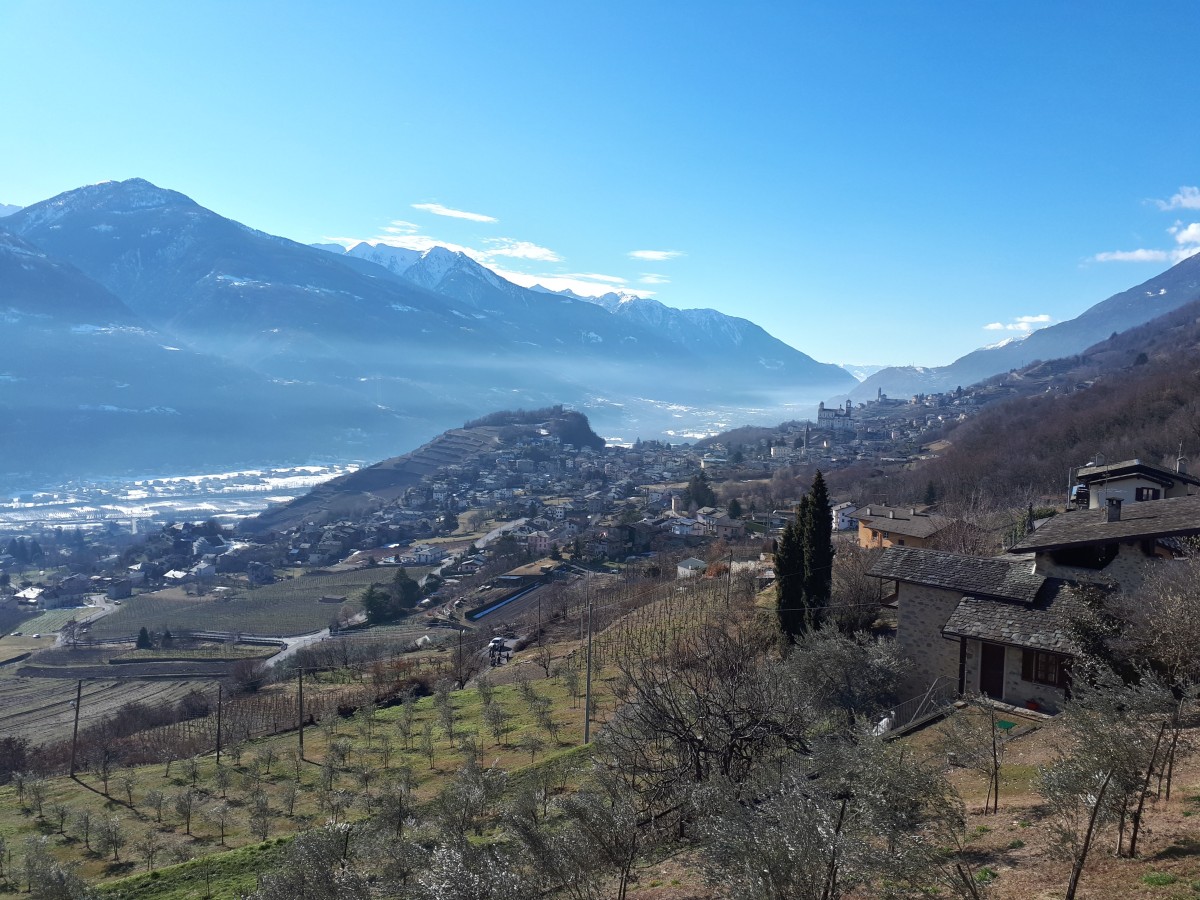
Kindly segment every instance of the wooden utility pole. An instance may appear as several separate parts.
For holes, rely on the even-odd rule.
[[[298,724],[299,756],[301,760],[304,760],[304,734],[305,718],[304,705],[303,682],[303,667],[297,667],[298,685],[298,701],[299,719]]]
[[[218,684],[217,724],[216,722],[216,765],[220,767],[222,725],[223,686]]]
[[[587,588],[590,583],[590,575],[585,585],[585,593],[587,597],[587,641],[586,664],[584,745],[590,743],[590,726],[592,682],[592,602],[590,594]]]
[[[82,680],[77,681],[77,693],[74,705],[74,721],[71,754],[70,772],[70,776],[74,777],[76,773],[76,756],[78,731],[81,703]]]

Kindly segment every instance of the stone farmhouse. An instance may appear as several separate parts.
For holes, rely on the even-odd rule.
[[[1051,518],[1000,557],[979,558],[927,549],[893,546],[885,551],[868,572],[890,587],[889,601],[897,608],[897,644],[914,666],[907,686],[913,694],[926,690],[937,680],[955,682],[959,693],[979,693],[1015,705],[1056,712],[1069,692],[1071,660],[1078,652],[1071,639],[1072,623],[1080,617],[1089,593],[1099,599],[1116,590],[1135,595],[1154,565],[1165,565],[1179,554],[1178,539],[1200,535],[1200,495],[1125,503],[1111,496],[1103,509],[1073,510]]]

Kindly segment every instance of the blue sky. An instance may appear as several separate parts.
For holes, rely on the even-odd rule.
[[[980,345],[1064,318],[1156,274],[1200,245],[1200,89],[1194,65],[1200,3],[668,3],[616,2],[102,3],[0,0],[0,55],[8,77],[0,112],[0,202],[25,205],[83,184],[137,176],[183,192],[223,215],[296,240],[361,239],[458,246],[525,283],[619,288],[681,307],[711,307],[750,319],[823,362],[942,365]]]

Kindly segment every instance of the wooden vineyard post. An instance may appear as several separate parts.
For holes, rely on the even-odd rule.
[[[73,733],[71,751],[70,776],[73,777],[76,775],[76,758],[78,731],[81,703],[82,680],[77,681],[77,694],[74,704],[74,718]]]

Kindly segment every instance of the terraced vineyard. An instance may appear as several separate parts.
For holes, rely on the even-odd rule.
[[[23,736],[38,744],[70,738],[73,721],[77,681],[70,679],[0,677],[0,735]],[[81,728],[99,721],[127,703],[138,702],[151,703],[176,702],[194,689],[208,690],[210,686],[200,682],[144,681],[143,680],[84,680],[80,720]]]
[[[97,640],[133,637],[142,626],[155,630],[244,632],[248,634],[290,636],[314,632],[326,627],[339,611],[338,603],[320,603],[322,596],[344,596],[353,604],[371,583],[387,583],[394,575],[394,569],[382,567],[327,574],[301,576],[254,589],[246,588],[211,593],[200,597],[179,597],[177,592],[144,594],[125,601],[121,609],[107,616],[92,627],[91,636]],[[412,569],[409,575],[418,578],[429,569]]]

